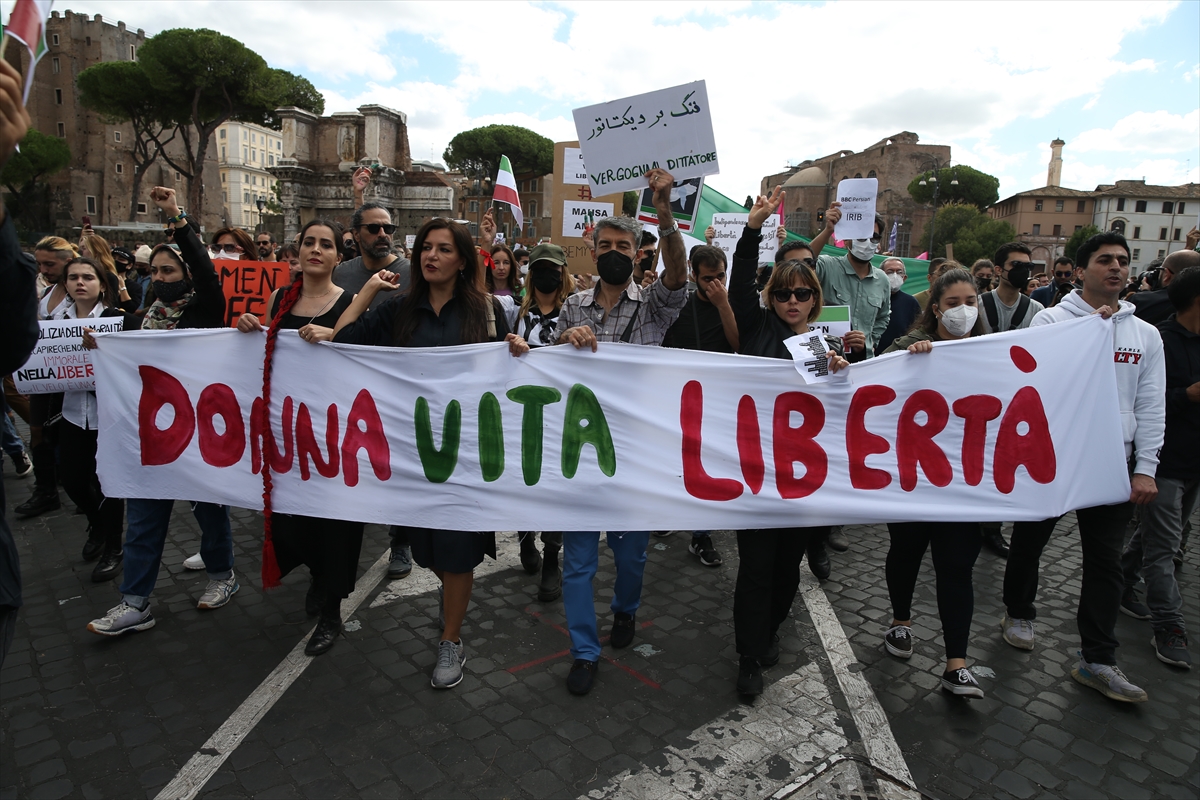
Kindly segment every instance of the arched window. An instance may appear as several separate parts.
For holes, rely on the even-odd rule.
[[[855,178],[857,179],[861,179],[862,177],[862,173],[860,172],[858,173],[856,173]]]
[[[1114,220],[1109,231],[1125,235],[1126,224],[1124,220],[1117,219],[1119,220]]]
[[[877,174],[875,170],[870,170],[867,175],[868,178],[876,178]]]

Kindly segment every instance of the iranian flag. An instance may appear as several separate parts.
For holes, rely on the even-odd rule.
[[[498,174],[494,185],[493,200],[509,204],[511,212],[516,222],[519,231],[523,226],[523,216],[515,177],[509,159],[502,154]]]
[[[50,14],[53,0],[16,0],[7,25],[3,31],[5,41],[0,46],[1,56],[10,37],[22,43],[30,53],[30,63],[25,77],[24,98],[26,101],[30,90],[35,66],[48,49],[45,40],[45,23]]]

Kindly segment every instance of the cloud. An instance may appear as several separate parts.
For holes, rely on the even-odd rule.
[[[1175,114],[1161,110],[1152,112],[1137,111],[1120,119],[1110,129],[1096,128],[1082,132],[1070,145],[1073,150],[1079,152],[1091,152],[1102,151],[1125,152],[1177,153],[1195,150],[1200,139],[1200,110],[1194,110],[1186,114]]]
[[[1194,80],[1200,80],[1200,64],[1196,64],[1189,70],[1183,73],[1182,77],[1185,81],[1190,83]],[[1177,67],[1182,65],[1185,62],[1181,62]]]

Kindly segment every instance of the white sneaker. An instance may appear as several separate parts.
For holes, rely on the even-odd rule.
[[[465,654],[465,648],[461,641],[457,643],[443,640],[439,645],[438,660],[432,674],[431,686],[436,689],[449,689],[461,682],[463,675],[463,667],[466,661]]]
[[[1033,620],[1010,618],[1006,613],[1001,621],[1002,636],[1005,641],[1015,648],[1031,651],[1035,648],[1035,624]]]
[[[228,603],[234,593],[238,591],[240,587],[235,576],[231,575],[227,580],[210,580],[205,591],[198,602],[197,607],[202,610],[210,610],[218,608]]]
[[[205,565],[201,555],[198,553],[184,560],[183,565],[187,570],[201,570],[205,569]]]
[[[119,605],[109,610],[104,617],[91,621],[87,626],[87,630],[94,633],[107,636],[116,636],[134,630],[140,631],[152,628],[156,624],[148,603],[144,610],[140,610],[123,601]]]
[[[1080,654],[1079,664],[1071,672],[1072,678],[1081,684],[1095,689],[1110,698],[1118,701],[1136,703],[1145,702],[1148,698],[1147,692],[1131,683],[1117,666],[1086,662]]]

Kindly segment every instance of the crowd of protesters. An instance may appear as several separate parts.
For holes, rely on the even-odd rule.
[[[416,232],[411,261],[397,252],[396,227],[386,206],[362,200],[371,172],[358,169],[351,178],[358,204],[346,228],[333,219],[312,219],[282,248],[271,234],[224,227],[205,243],[169,188],[155,187],[150,197],[168,219],[169,243],[125,249],[87,230],[77,244],[49,236],[23,254],[7,216],[0,226],[0,374],[14,371],[31,349],[39,320],[121,318],[125,329],[161,332],[224,326],[225,303],[212,259],[241,257],[289,263],[291,282],[268,297],[264,316],[243,313],[236,327],[246,333],[267,331],[262,397],[269,401],[277,331],[296,330],[302,340],[390,347],[448,347],[503,341],[515,358],[539,347],[559,345],[594,351],[602,341],[788,359],[787,338],[808,332],[824,306],[849,306],[854,330],[825,340],[830,370],[900,351],[938,359],[935,344],[1050,324],[1095,313],[1111,319],[1116,353],[1116,382],[1132,491],[1128,502],[1076,510],[1084,566],[1077,617],[1082,650],[1071,677],[1115,700],[1140,703],[1147,695],[1117,667],[1115,627],[1118,612],[1150,621],[1157,658],[1180,669],[1191,665],[1174,568],[1200,491],[1200,255],[1191,248],[1170,254],[1155,271],[1130,285],[1130,250],[1120,233],[1098,233],[1037,277],[1029,247],[1012,241],[969,268],[939,257],[929,262],[929,289],[913,297],[903,291],[907,270],[901,258],[877,258],[886,227],[878,217],[871,237],[848,241],[843,255],[824,253],[841,213],[836,202],[825,212],[825,227],[810,243],[780,240],[772,269],[759,269],[763,223],[778,211],[783,190],[756,199],[731,258],[710,243],[687,251],[670,209],[671,174],[656,168],[645,175],[658,216],[657,235],[629,217],[602,218],[589,234],[596,278],[569,274],[565,251],[550,241],[515,250],[499,240],[489,211],[476,237],[460,222],[431,218]],[[97,582],[119,579],[120,603],[87,625],[94,634],[117,636],[155,626],[152,602],[174,500],[105,497],[96,473],[97,401],[94,391],[28,397],[29,458],[6,413],[4,445],[22,475],[34,474],[32,495],[13,510],[24,519],[60,508],[59,483],[81,513],[81,556]],[[907,522],[890,524],[885,574],[892,616],[880,644],[897,659],[914,655],[913,598],[924,554],[931,549],[945,657],[940,686],[956,696],[984,696],[966,660],[973,620],[973,568],[983,546],[1006,559],[1000,636],[1024,651],[1036,648],[1038,572],[1042,552],[1060,517],[1014,524],[1007,542],[999,522]],[[570,693],[586,695],[595,682],[603,648],[625,649],[635,638],[650,536],[670,531],[519,531],[521,564],[538,582],[538,598],[564,604],[573,662],[565,682]],[[752,696],[764,691],[763,671],[779,661],[781,629],[797,594],[803,562],[822,581],[835,570],[828,551],[849,547],[840,527],[736,530],[738,566],[733,609],[739,692]],[[265,585],[304,565],[312,576],[304,606],[318,620],[305,651],[314,657],[331,649],[342,631],[341,603],[353,590],[363,538],[363,523],[272,512],[271,469],[264,469]],[[439,578],[440,629],[431,685],[446,690],[461,682],[468,651],[462,635],[477,566],[496,553],[496,534],[397,526],[390,528],[390,577],[409,575],[414,562]],[[197,607],[211,611],[231,602],[238,591],[228,506],[189,502],[201,530],[200,551],[185,562],[209,576]],[[0,525],[0,643],[7,649],[21,595],[16,553],[6,521]],[[0,68],[0,152],[9,155],[29,125],[10,66]],[[617,567],[606,636],[596,616],[594,588],[602,532]],[[708,567],[723,563],[711,531],[689,531],[689,549]]]

